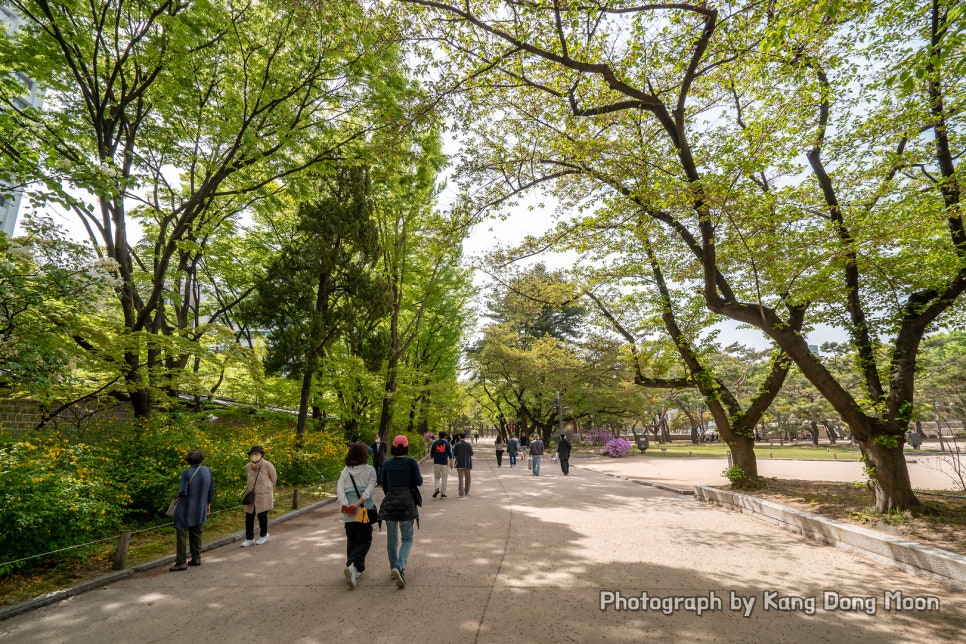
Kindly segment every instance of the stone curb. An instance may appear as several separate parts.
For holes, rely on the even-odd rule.
[[[136,572],[143,572],[167,565],[175,561],[177,555],[171,555],[131,568],[113,573],[67,588],[0,609],[0,621],[104,586],[131,576]],[[275,518],[269,521],[269,527],[300,516],[318,508],[336,501],[336,497],[331,497]],[[244,538],[244,530],[204,545],[201,551],[206,551],[229,544]]]
[[[778,504],[751,496],[707,486],[695,486],[695,499],[708,502],[740,512],[750,514],[759,519],[783,529],[790,531],[924,578],[942,583],[961,591],[966,589],[966,556],[884,534],[871,530],[789,508]]]

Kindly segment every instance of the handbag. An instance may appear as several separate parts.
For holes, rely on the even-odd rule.
[[[410,487],[414,502],[417,507],[421,507],[423,503],[421,492],[418,486],[413,483],[411,483]],[[410,469],[412,470],[414,461],[411,461],[410,465]],[[411,475],[411,481],[415,480]]]
[[[180,495],[176,495],[170,502],[168,507],[164,514],[167,516],[172,517],[175,515],[176,511],[181,499],[187,497],[181,497]],[[191,481],[200,469],[198,467],[189,479],[188,484],[189,486]]]
[[[181,497],[175,496],[170,502],[166,512],[165,511],[166,516],[173,517],[175,513]]]
[[[257,484],[257,481],[260,474],[261,467],[260,466],[256,474],[256,478],[253,484],[253,488],[245,493],[242,500],[242,505],[247,505],[254,504],[256,494],[254,489]]]
[[[364,503],[359,508],[354,520],[354,522],[371,524],[379,522],[381,526],[381,521],[376,508],[368,509]],[[362,498],[354,479],[350,473],[349,475],[358,498]]]

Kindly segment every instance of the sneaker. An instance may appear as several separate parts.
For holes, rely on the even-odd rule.
[[[445,494],[441,494],[440,498],[447,498],[447,495]]]
[[[406,582],[402,570],[395,568],[393,568],[391,572],[391,577],[395,580],[396,586],[400,589],[405,588]]]
[[[354,589],[356,585],[358,574],[354,565],[355,564],[351,564],[344,569],[344,575],[347,583],[350,587]]]
[[[188,567],[187,563],[181,563],[183,564],[178,564],[170,568],[169,567],[169,571],[175,572],[176,571],[187,571]],[[397,584],[398,586],[398,581]],[[399,586],[402,587],[404,586]]]
[[[257,539],[253,542],[257,545],[261,545],[265,543],[269,540],[270,534],[267,533],[266,535]]]
[[[255,540],[251,539],[246,539],[241,543],[241,547],[249,547],[256,544]]]
[[[433,498],[437,498],[440,492],[439,489],[437,489],[434,491]]]

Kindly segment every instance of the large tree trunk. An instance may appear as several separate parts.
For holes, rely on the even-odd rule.
[[[871,441],[867,444],[860,441],[862,451],[866,458],[868,467],[874,470],[870,478],[870,485],[875,495],[876,511],[883,513],[895,510],[903,510],[920,507],[920,503],[912,490],[904,455],[903,444],[891,448],[883,446]]]
[[[734,488],[739,489],[750,487],[757,487],[759,482],[759,476],[757,470],[757,459],[754,451],[755,443],[754,438],[742,435],[735,435],[733,439],[728,442],[733,458],[733,465],[741,468],[744,474],[744,479],[736,479],[732,481]]]

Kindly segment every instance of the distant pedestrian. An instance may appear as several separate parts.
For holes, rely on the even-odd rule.
[[[569,475],[569,460],[572,446],[565,434],[562,434],[557,445],[557,454],[561,469],[564,475]]]
[[[387,449],[386,444],[382,442],[381,436],[377,434],[370,448],[372,457],[372,464],[376,472],[377,480],[379,479],[381,468],[386,459]]]
[[[471,443],[467,441],[465,433],[459,433],[456,444],[453,447],[455,458],[455,466],[457,471],[459,484],[459,497],[464,497],[469,496],[470,491],[472,463],[473,447]]]
[[[369,510],[375,510],[373,496],[377,482],[375,468],[368,464],[368,446],[362,443],[351,443],[344,461],[345,467],[340,474],[336,490],[338,499],[341,505],[347,541],[347,560],[344,572],[345,578],[350,587],[355,588],[359,577],[366,570],[365,559],[372,543],[372,523],[355,521],[363,504]]]
[[[454,463],[454,456],[450,442],[447,439],[448,434],[445,432],[440,432],[437,440],[432,443],[430,450],[433,459],[434,467],[434,491],[433,498],[447,498],[446,491],[448,476],[448,470],[453,469]]]
[[[517,438],[511,434],[507,444],[507,452],[509,459],[510,467],[512,468],[516,466],[517,456],[520,449],[520,444]]]
[[[252,502],[244,505],[246,520],[246,539],[241,543],[241,547],[264,544],[270,537],[268,530],[268,513],[274,506],[274,491],[277,480],[277,474],[273,464],[264,459],[264,450],[262,446],[256,445],[251,448],[248,453],[250,460],[245,466],[246,480],[246,492],[254,492],[254,498]],[[259,526],[259,537],[255,540],[254,531],[254,522],[257,515]]]
[[[496,458],[498,467],[502,467],[502,460],[505,449],[505,444],[501,435],[497,434],[495,441]]]
[[[422,485],[423,481],[418,464],[414,459],[408,457],[409,450],[408,439],[402,435],[397,435],[393,440],[389,453],[394,457],[385,462],[383,467],[380,483],[385,495],[380,508],[380,515],[387,525],[387,549],[392,578],[399,589],[406,588],[405,572],[413,541],[413,523],[418,520],[418,508],[414,490]]]
[[[173,517],[173,524],[176,531],[176,563],[169,571],[187,571],[188,565],[200,567],[203,530],[203,525],[211,509],[214,492],[211,470],[206,466],[201,465],[205,457],[205,453],[197,448],[188,452],[185,460],[190,466],[181,473],[179,490],[177,495],[180,499]],[[191,562],[186,559],[190,543]]]
[[[540,476],[540,467],[544,450],[544,444],[537,433],[529,445],[529,449],[532,460],[532,472],[534,476]]]

